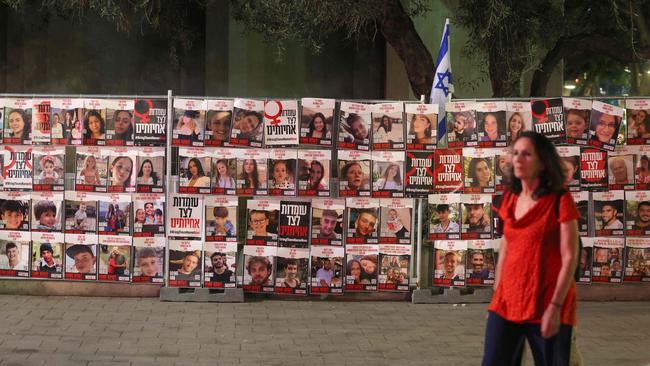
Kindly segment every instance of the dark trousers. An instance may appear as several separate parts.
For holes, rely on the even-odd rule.
[[[528,340],[536,366],[568,366],[570,358],[572,326],[561,325],[558,334],[548,340],[542,337],[540,324],[524,323],[514,323],[506,320],[493,312],[489,312],[486,331],[484,355],[482,366],[520,366],[525,339]]]

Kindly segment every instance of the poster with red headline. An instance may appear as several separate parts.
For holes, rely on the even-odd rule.
[[[168,235],[172,237],[183,238],[202,238],[204,224],[203,207],[203,197],[195,195],[170,194],[169,211],[170,218]]]
[[[526,101],[511,101],[507,102],[506,101],[507,135],[508,146],[512,146],[516,140],[520,136],[523,131],[532,131],[532,111],[530,102]]]
[[[650,99],[627,99],[625,101],[627,121],[627,145],[646,145],[650,144]]]
[[[429,212],[429,240],[456,240],[460,239],[461,214],[461,194],[433,194],[428,196]]]
[[[60,232],[34,232],[32,235],[32,246],[30,262],[31,264],[30,273],[30,277],[44,279],[63,279],[64,261],[64,234]]]
[[[348,244],[345,249],[346,253],[346,281],[345,292],[375,292],[378,288],[378,277],[379,267],[378,263],[379,249],[379,245],[375,244]]]
[[[373,151],[391,150],[404,150],[405,146],[404,139],[404,104],[400,102],[395,103],[379,103],[371,106],[372,130],[371,134],[373,139],[372,148]]]
[[[439,149],[435,151],[434,161],[435,183],[434,182],[435,191],[439,193],[450,192],[461,192],[463,188],[463,164],[462,149]]]
[[[476,110],[476,118],[478,126],[478,138],[480,147],[505,147],[507,143],[506,108],[506,102],[496,101],[486,101],[484,102],[476,102],[475,106]]]
[[[155,147],[142,147],[137,150],[137,158],[136,169],[133,173],[136,177],[136,191],[139,193],[164,193],[165,191],[166,162],[164,149]]]
[[[276,199],[255,198],[257,199],[252,199],[247,202],[247,224],[246,245],[255,245],[278,246],[278,231],[279,221],[280,201]]]
[[[567,143],[578,145],[587,145],[589,134],[589,125],[592,106],[592,101],[588,100],[572,98],[562,98],[564,110],[564,118],[566,122],[566,127]]]
[[[105,101],[106,115],[106,146],[134,146],[134,121],[133,117],[134,107],[134,99],[111,99]]]
[[[297,154],[298,162],[297,172],[298,186],[298,196],[325,197],[329,197],[331,192],[330,177],[331,179],[331,151],[327,150],[298,150]]]
[[[199,240],[175,240],[173,239],[168,242],[169,250],[168,269],[169,267],[167,286],[172,287],[201,287],[202,257],[202,242]]]
[[[650,237],[630,237],[626,238],[625,255],[625,264],[623,282],[650,282]]]
[[[238,217],[237,213],[238,197],[208,195],[204,197],[205,213],[205,242],[237,242],[237,231]]]
[[[346,199],[347,217],[348,221],[346,235],[346,244],[377,244],[379,235],[380,203],[379,199],[374,198],[356,197],[351,197]]]
[[[211,177],[212,161],[210,156],[206,150],[202,148],[178,148],[179,159],[178,163],[179,177],[179,193],[198,193],[209,194],[211,191]]]
[[[236,184],[237,174],[237,149],[222,148],[218,148],[208,152],[212,158],[212,193],[220,195],[235,195],[237,186]]]
[[[137,151],[132,148],[119,146],[110,150],[108,164],[108,170],[107,191],[110,193],[118,193],[122,192],[133,193],[136,191],[136,169]]]
[[[576,192],[580,191],[580,175],[581,171],[580,166],[580,146],[557,146],[556,149],[561,159],[563,170],[568,183],[567,187],[570,192]]]
[[[343,243],[343,236],[345,205],[345,200],[340,198],[327,198],[323,199],[312,199],[312,207],[311,240],[312,248],[316,245],[332,245],[341,246]]]
[[[230,138],[230,144],[236,146],[253,147],[262,148],[264,137],[264,101],[260,100],[242,99],[235,99],[233,103],[233,119]]]
[[[372,151],[372,181],[373,185],[372,190],[372,197],[382,198],[391,197],[404,197],[404,169],[405,153],[398,151]]]
[[[99,216],[98,225],[98,234],[108,236],[131,236],[132,232],[132,198],[131,194],[125,193],[113,193],[109,194],[101,194],[98,203]]]
[[[580,216],[578,220],[578,224],[579,236],[583,237],[587,236],[590,231],[590,223],[591,223],[589,215],[589,192],[583,191],[578,192],[571,192],[573,199],[576,204]]]
[[[275,265],[275,259],[278,248],[269,246],[244,245],[244,265],[243,288],[245,292],[252,293],[274,293],[275,276],[276,272]]]
[[[414,203],[413,199],[403,198],[380,198],[380,220],[379,244],[411,244],[411,235],[413,227],[411,227]]]
[[[237,157],[237,177],[236,181],[237,185],[236,191],[237,195],[258,196],[264,196],[268,195],[268,181],[267,177],[268,165],[268,151],[259,149],[237,149],[235,153]]]
[[[23,231],[30,232],[30,210],[31,196],[29,192],[20,192],[0,191],[0,230]]]
[[[646,190],[650,189],[650,145],[644,145],[642,146],[638,146],[636,150],[637,154],[636,158],[635,181],[637,190]]]
[[[582,248],[580,254],[578,265],[578,279],[576,282],[579,284],[590,284],[592,281],[593,268],[594,242],[595,238],[591,237],[581,237]]]
[[[379,291],[394,292],[402,292],[410,290],[410,282],[409,267],[411,255],[411,246],[398,244],[379,244],[379,260],[380,266],[378,280],[378,287]]]
[[[230,135],[232,123],[233,100],[223,99],[208,99],[206,102],[207,113],[205,127],[205,138],[204,145],[213,147],[230,146]]]
[[[275,289],[275,294],[294,295],[307,295],[309,279],[309,250],[307,247],[303,248],[296,248],[280,247],[277,249],[276,266]]]
[[[278,245],[281,247],[308,248],[310,234],[309,229],[311,218],[311,201],[289,201],[281,200],[280,205],[278,231]]]
[[[334,128],[334,114],[336,99],[314,98],[301,98],[301,105],[300,144],[316,145],[320,146],[331,147]]]
[[[84,101],[84,113],[82,123],[83,145],[92,146],[106,146],[106,117],[107,99],[87,98]]]
[[[372,194],[370,188],[371,182],[371,164],[371,153],[362,151],[352,150],[340,150],[338,154],[339,184],[339,197],[368,197]]]
[[[64,205],[65,205],[64,230],[65,234],[77,234],[97,235],[98,215],[98,201],[103,198],[98,194],[88,192],[72,191],[66,191]],[[68,235],[66,235],[66,242],[69,242]],[[93,243],[98,243],[96,238]]]
[[[106,188],[108,175],[108,162],[110,150],[92,146],[76,147],[76,171],[75,190],[87,192],[107,192]]]
[[[266,100],[264,106],[264,138],[265,146],[293,146],[298,145],[299,141],[298,100]]]
[[[65,169],[65,147],[61,146],[35,146],[32,151],[33,165],[33,191],[64,191]]]
[[[406,115],[406,146],[407,150],[433,150],[436,148],[437,138],[438,116],[439,107],[438,104],[404,104]]]
[[[650,191],[625,191],[626,213],[625,235],[628,237],[635,236],[650,236]]]
[[[625,208],[624,191],[609,191],[607,192],[594,192],[592,196],[594,208],[594,220],[593,224],[595,229],[595,236],[603,237],[606,236],[624,236]]]
[[[566,142],[566,133],[562,98],[554,98],[550,99],[535,99],[531,100],[532,123],[532,130],[543,135],[551,140],[555,144],[561,144]]]
[[[494,285],[496,274],[496,263],[497,265],[496,251],[500,244],[500,240],[467,240],[466,272],[465,276],[467,285],[472,286],[490,286]]]
[[[167,139],[167,132],[168,120],[167,99],[136,99],[134,106],[134,122],[135,130],[134,139],[135,145],[142,146],[165,146]]]
[[[463,240],[439,240],[434,242],[434,257],[433,280],[432,282],[433,286],[451,287],[456,286],[465,286],[465,260],[467,248],[467,241]]]
[[[406,151],[405,184],[405,196],[416,198],[424,198],[429,194],[434,192],[434,177],[435,175],[433,167],[434,157],[435,153],[432,151]]]
[[[311,275],[310,294],[334,294],[341,295],[343,291],[345,275],[345,258],[344,254],[345,250],[343,247],[323,246],[312,246],[310,250],[311,260]]]
[[[607,174],[608,170],[607,163],[607,152],[598,149],[587,147],[581,147],[580,156],[580,185],[582,190],[593,191],[600,191],[608,189],[608,178]]]
[[[174,98],[173,104],[174,110],[174,117],[172,133],[172,146],[204,146],[205,132],[205,127],[206,101],[199,99],[186,99]]]
[[[624,109],[616,106],[598,101],[593,101],[590,119],[589,138],[589,145],[608,151],[613,151],[615,148],[624,111]]]
[[[208,288],[236,288],[236,283],[237,261],[238,255],[236,242],[205,242],[203,248],[203,268],[204,273],[203,278],[203,287]]]
[[[47,192],[35,192],[31,193],[32,204],[31,219],[32,226],[31,229],[32,232],[63,232],[64,204],[64,196],[63,192]]]
[[[449,102],[445,104],[447,131],[446,137],[448,148],[473,147],[478,146],[478,136],[475,103],[468,101],[458,101],[456,102]],[[439,135],[439,140],[441,139]]]
[[[133,258],[132,283],[152,283],[163,284],[165,279],[164,270],[166,261],[165,254],[167,239],[163,237],[133,237]]]
[[[637,148],[636,146],[617,146],[615,150],[608,153],[608,173],[609,190],[635,190],[635,175],[634,173]]]
[[[65,252],[65,264],[64,279],[71,280],[96,281],[98,278],[98,245],[96,241],[97,235],[76,234],[74,235],[66,235]],[[92,236],[95,240],[87,240]]]
[[[51,109],[51,143],[54,145],[81,145],[82,141],[82,126],[84,99],[78,98],[67,98],[63,99],[50,99]]]
[[[296,196],[297,160],[297,152],[293,149],[276,148],[268,150],[269,158],[268,162],[269,166],[268,184],[269,196]]]
[[[371,117],[372,105],[366,104],[342,101],[340,104],[339,115],[339,123],[337,147],[340,149],[350,149],[355,150],[370,151],[371,137]]]
[[[3,188],[6,191],[32,191],[33,187],[33,169],[32,146],[5,145],[3,149],[3,158],[2,175],[4,179]]]
[[[131,282],[132,236],[99,235],[99,256],[98,260],[99,264],[99,273],[98,277],[100,281],[119,282]]]
[[[29,276],[29,269],[30,247],[31,236],[29,232],[15,231],[0,231],[0,258],[3,258],[0,262],[0,277],[18,277],[25,278]]]
[[[51,114],[51,103],[49,99],[32,99],[32,122],[31,126],[32,140],[32,144],[38,145],[39,144],[50,144],[51,142],[52,127]]]
[[[625,242],[625,238],[599,237],[593,238],[593,267],[592,283],[621,283],[623,275],[623,258]]]
[[[495,155],[494,161],[495,189],[496,192],[503,192],[511,185],[513,176],[513,170],[511,148],[502,148],[498,149],[494,149],[493,151]],[[578,177],[578,188],[579,186],[579,175]],[[579,156],[579,150],[578,152],[578,158]]]
[[[461,239],[492,239],[492,230],[491,209],[492,197],[488,194],[463,194],[461,197],[461,216],[462,220],[461,229]]]
[[[33,100],[24,98],[4,98],[4,124],[3,143],[16,145],[20,144],[25,145],[32,145],[32,114]]]
[[[478,148],[463,148],[463,157],[464,193],[495,193],[495,186],[494,182],[495,178],[494,159],[494,152],[492,149]]]
[[[165,195],[158,193],[138,193],[133,195],[133,237],[152,237],[165,236],[166,208],[165,201]]]

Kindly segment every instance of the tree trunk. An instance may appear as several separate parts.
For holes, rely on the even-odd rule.
[[[425,95],[429,97],[433,80],[434,79],[435,67],[431,54],[417,32],[411,19],[405,11],[399,0],[389,0],[385,5],[385,10],[381,19],[379,19],[379,29],[388,43],[393,47],[397,54],[404,64],[409,81],[413,92],[416,96]]]
[[[520,90],[520,82],[525,63],[521,62],[514,58],[509,58],[501,54],[501,52],[495,49],[488,52],[488,58],[489,62],[488,69],[492,87],[493,97],[518,97],[521,95]]]

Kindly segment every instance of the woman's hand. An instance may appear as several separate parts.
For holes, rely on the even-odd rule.
[[[549,304],[546,309],[542,317],[541,322],[541,333],[542,337],[546,339],[550,338],[554,336],[559,332],[560,324],[560,317],[561,309],[557,306],[553,304]]]

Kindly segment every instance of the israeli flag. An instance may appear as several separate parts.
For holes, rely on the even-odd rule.
[[[438,113],[438,141],[442,140],[446,140],[446,121],[445,104],[450,98],[452,92],[453,94],[453,86],[450,60],[449,37],[450,28],[449,19],[446,19],[445,25],[436,64],[437,64],[430,96],[430,104],[438,104],[439,108]]]

